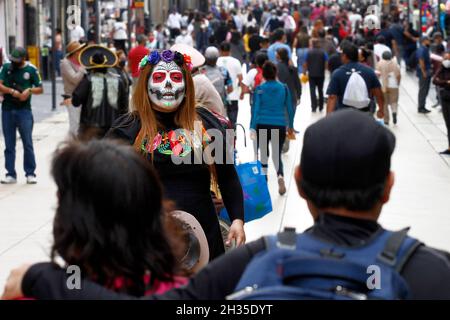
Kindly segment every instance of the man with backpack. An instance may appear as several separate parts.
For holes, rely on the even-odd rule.
[[[219,50],[215,47],[211,47],[213,46],[207,48],[204,55],[205,57],[205,66],[200,70],[212,83],[219,94],[222,100],[224,105],[227,105],[228,96],[233,90],[233,83],[229,73],[226,69],[217,65],[217,63],[219,56]]]
[[[239,91],[240,84],[242,80],[242,67],[240,61],[230,55],[231,48],[229,42],[223,42],[220,46],[220,56],[217,61],[217,65],[227,70],[230,76],[232,83],[233,90],[228,96],[228,103],[226,107],[227,111],[227,115],[234,129],[237,121],[238,114]]]
[[[315,225],[299,235],[290,230],[246,244],[214,260],[191,279],[187,287],[171,290],[162,295],[144,297],[144,299],[222,299],[226,297],[270,299],[283,298],[368,299],[372,298],[389,299],[450,299],[450,254],[424,245],[407,235],[406,229],[398,232],[387,231],[377,223],[384,206],[389,200],[394,181],[394,175],[390,170],[391,158],[395,145],[395,136],[368,115],[351,109],[335,112],[310,126],[305,133],[300,165],[296,170],[295,177],[300,195],[307,201]],[[80,290],[69,290],[65,284],[70,274],[51,263],[43,263],[30,267],[24,266],[13,271],[8,280],[3,298],[13,299],[24,295],[40,299],[129,299],[133,297],[115,293],[83,278]],[[276,270],[283,270],[282,276]]]
[[[333,72],[327,90],[328,99],[327,104],[327,114],[337,110],[347,108],[354,108],[366,112],[370,112],[370,97],[375,97],[378,104],[378,109],[377,116],[380,120],[384,118],[384,100],[380,82],[377,77],[374,71],[358,62],[359,55],[358,48],[352,43],[346,41],[341,44],[342,58],[343,65]]]

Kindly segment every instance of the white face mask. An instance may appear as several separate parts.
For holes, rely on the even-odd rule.
[[[444,60],[442,63],[442,65],[446,68],[450,68],[450,60]]]
[[[151,101],[158,111],[167,112],[175,111],[179,106],[183,100],[185,95],[185,82],[181,68],[174,62],[167,63],[161,60],[154,68],[148,82],[148,93]]]

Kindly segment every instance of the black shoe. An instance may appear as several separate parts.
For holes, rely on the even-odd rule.
[[[393,113],[392,115],[393,119],[393,123],[396,124],[397,124],[397,113]]]
[[[312,112],[315,113],[316,113],[316,109],[312,109]]]
[[[421,109],[420,110],[419,108],[418,113],[424,114],[427,114],[431,112],[431,111],[425,108]]]
[[[435,108],[439,106],[439,102],[433,105],[432,104],[432,108]]]
[[[450,149],[448,149],[439,153],[442,155],[450,155]]]

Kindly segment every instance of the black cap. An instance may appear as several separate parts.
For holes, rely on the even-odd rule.
[[[391,156],[395,147],[395,137],[387,128],[380,124],[369,114],[352,109],[347,109],[334,112],[309,127],[305,133],[300,165],[304,180],[318,187],[346,190],[366,188],[385,181],[390,171],[391,161]]]

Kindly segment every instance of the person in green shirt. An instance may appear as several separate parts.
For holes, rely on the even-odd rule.
[[[17,175],[15,169],[16,130],[18,130],[24,147],[24,169],[28,184],[34,184],[37,182],[35,172],[36,167],[34,151],[32,139],[33,119],[31,108],[31,96],[34,94],[39,94],[43,93],[42,82],[38,70],[31,64],[26,61],[27,51],[23,48],[17,47],[12,52],[9,58],[12,61],[4,64],[0,70],[0,92],[4,94],[4,99],[2,105],[2,126],[5,143],[5,157],[6,177],[0,181],[3,184],[13,184],[17,182]]]

